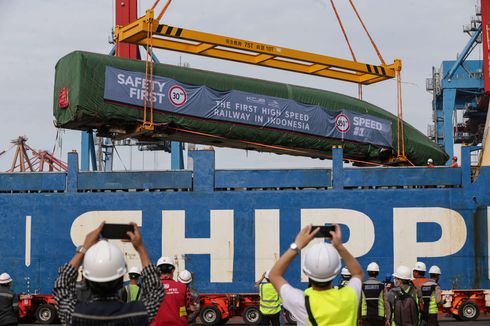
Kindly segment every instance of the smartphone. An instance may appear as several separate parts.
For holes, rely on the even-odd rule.
[[[315,230],[316,228],[320,228],[319,232],[315,234],[315,238],[332,238],[330,231],[336,232],[335,231],[335,226],[333,225],[329,225],[327,226],[312,226],[312,230]]]
[[[134,226],[131,224],[104,224],[103,228],[101,232],[102,237],[108,239],[117,239],[130,240],[129,236],[127,234],[128,231],[134,232]]]

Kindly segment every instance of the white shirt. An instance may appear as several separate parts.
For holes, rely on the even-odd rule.
[[[308,326],[308,317],[307,312],[305,306],[305,300],[304,291],[293,287],[289,284],[284,284],[280,289],[280,296],[283,302],[283,307],[296,317],[298,326]],[[347,286],[353,288],[357,296],[359,302],[362,286],[362,280],[353,276],[350,280]]]

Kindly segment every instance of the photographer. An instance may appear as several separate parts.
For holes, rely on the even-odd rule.
[[[270,272],[270,280],[282,299],[284,307],[294,315],[298,321],[298,325],[357,325],[357,314],[362,284],[363,274],[361,267],[357,261],[342,244],[341,230],[339,226],[335,224],[335,231],[330,231],[331,243],[319,243],[311,246],[306,253],[303,271],[308,277],[312,287],[304,291],[292,287],[283,276],[291,262],[310,242],[320,230],[309,225],[300,231],[296,237],[295,241],[276,263]],[[352,275],[349,284],[341,289],[333,288],[332,281],[339,273],[341,266],[341,257]]]
[[[154,319],[164,294],[163,286],[160,282],[156,266],[152,264],[145,249],[138,226],[132,222],[135,232],[127,232],[133,246],[138,253],[143,267],[142,274],[143,281],[141,286],[142,292],[141,301],[137,301],[126,303],[122,301],[118,294],[123,286],[123,278],[126,273],[126,265],[123,254],[119,248],[105,240],[98,241],[104,222],[97,228],[87,235],[83,245],[78,248],[76,253],[68,264],[63,265],[59,270],[59,275],[55,282],[53,290],[60,319],[63,324],[70,325],[115,325],[115,321],[119,325],[148,325]],[[83,273],[92,294],[86,302],[77,301],[76,288],[77,271],[83,261]]]

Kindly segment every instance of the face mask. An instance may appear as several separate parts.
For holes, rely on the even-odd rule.
[[[397,278],[395,278],[394,281],[395,286],[398,287],[401,285],[401,281]]]

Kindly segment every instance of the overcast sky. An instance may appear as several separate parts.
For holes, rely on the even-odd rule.
[[[112,47],[108,42],[114,19],[113,0],[0,0],[0,123],[0,152],[10,147],[10,141],[20,135],[28,136],[31,147],[38,149],[52,149],[57,131],[54,127],[52,111],[55,64],[63,56],[75,50],[108,53]],[[432,115],[431,108],[432,95],[425,91],[425,79],[431,75],[432,66],[439,67],[442,60],[454,60],[470,38],[462,32],[462,25],[467,24],[475,12],[476,0],[356,0],[359,11],[388,63],[397,58],[403,59],[404,101],[404,118],[425,134]],[[162,21],[169,25],[229,36],[337,57],[351,58],[328,0],[174,0]],[[323,89],[356,96],[358,87],[353,84],[236,63],[158,50],[157,55],[161,62],[172,64],[188,62],[191,67]],[[326,161],[217,148],[217,168],[326,167]],[[378,64],[378,59],[346,0],[335,0],[359,61]],[[396,90],[394,80],[364,87],[364,99],[396,114]],[[169,154],[145,153],[145,169],[166,169],[170,167]],[[66,151],[80,148],[79,131],[63,131],[61,159],[66,160]],[[130,166],[128,149],[120,148],[124,163],[115,158],[116,169]],[[132,168],[143,169],[143,154],[133,149]],[[7,169],[13,156],[12,151],[0,158],[0,171]],[[139,1],[139,15],[152,5],[153,1]],[[472,57],[480,59],[480,47]]]

